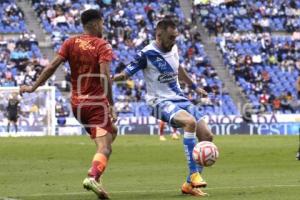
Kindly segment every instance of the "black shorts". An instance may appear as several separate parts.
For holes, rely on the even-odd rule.
[[[17,113],[9,113],[8,116],[8,120],[10,121],[17,122],[18,117]]]

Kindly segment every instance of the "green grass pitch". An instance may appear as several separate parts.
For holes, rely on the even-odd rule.
[[[46,137],[24,138],[0,138],[0,199],[37,200],[96,200],[95,195],[90,192],[86,192],[82,187],[82,181],[85,177],[95,150],[93,142],[86,136],[78,137]],[[298,146],[298,138],[294,136],[215,136],[215,143],[219,147],[220,157],[216,164],[212,167],[205,169],[204,176],[208,183],[208,187],[204,190],[211,195],[201,199],[221,200],[300,200],[300,161],[296,161],[295,157]],[[103,178],[105,187],[113,200],[166,200],[195,199],[195,197],[184,196],[180,192],[180,187],[184,180],[187,172],[183,150],[182,141],[174,141],[170,139],[165,142],[160,142],[157,136],[119,136],[113,146],[113,153],[109,165]]]

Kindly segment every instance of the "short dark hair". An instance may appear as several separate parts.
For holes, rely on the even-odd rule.
[[[164,19],[158,22],[156,26],[156,30],[166,30],[170,27],[175,29],[176,28],[176,24],[172,19],[166,18],[168,19]]]
[[[85,11],[81,14],[81,22],[84,26],[85,25],[90,22],[94,20],[101,20],[102,18],[100,10],[93,9],[89,9]]]

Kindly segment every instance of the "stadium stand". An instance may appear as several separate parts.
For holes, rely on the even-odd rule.
[[[21,33],[27,31],[27,28],[24,19],[24,14],[22,10],[17,6],[14,0],[4,0],[0,1],[0,19],[1,17],[0,26],[0,33]]]
[[[300,65],[299,49],[300,45],[299,34],[295,31],[299,30],[300,24],[300,2],[292,0],[284,1],[230,1],[215,5],[195,4],[193,13],[195,18],[199,17],[203,25],[207,28],[209,35],[214,33],[216,37],[216,43],[220,52],[222,53],[225,65],[233,76],[237,84],[245,95],[254,108],[260,109],[256,112],[261,112],[298,113],[297,92],[295,86],[296,81],[299,75]],[[199,12],[199,16],[194,14]]]
[[[225,36],[217,38],[217,42],[223,55],[224,59],[226,65],[234,76],[237,83],[242,89],[253,105],[263,105],[267,112],[272,112],[272,110],[278,110],[287,113],[292,113],[296,112],[293,108],[296,103],[297,93],[295,85],[300,68],[300,40],[293,38],[290,36],[272,36],[268,33],[256,35],[252,34],[243,35],[243,36],[235,34],[225,34]],[[277,105],[278,99],[281,105]]]
[[[300,27],[300,2],[293,0],[283,1],[279,0],[269,1],[260,1],[256,0],[252,1],[240,0],[242,1],[233,1],[226,4],[216,5],[211,4],[207,5],[200,4],[196,5],[197,12],[201,18],[201,22],[206,26],[210,34],[215,34],[227,32],[242,31],[242,32],[251,31],[256,33],[268,31],[285,31],[292,32],[296,30]]]

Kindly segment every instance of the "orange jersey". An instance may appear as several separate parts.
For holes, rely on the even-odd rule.
[[[110,62],[113,60],[114,56],[111,46],[108,42],[103,39],[87,34],[82,35],[73,37],[66,40],[62,45],[58,53],[61,56],[68,61],[71,69],[72,99],[71,97],[72,105],[76,106],[81,104],[85,104],[97,102],[108,102],[105,92],[106,92],[101,83],[100,78],[100,64],[104,62]]]

